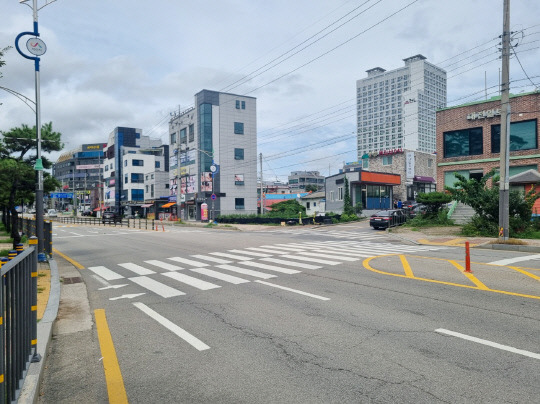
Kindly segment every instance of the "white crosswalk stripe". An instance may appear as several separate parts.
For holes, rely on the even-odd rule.
[[[254,258],[250,257],[247,257],[235,254],[224,253],[220,252],[213,252],[209,254],[238,260],[251,260]]]
[[[103,266],[97,266],[95,267],[89,267],[88,269],[93,272],[100,277],[108,281],[116,280],[125,278],[121,275]]]
[[[313,270],[322,268],[323,267],[304,263],[293,262],[281,259],[275,258],[262,258],[261,261],[271,262],[280,264],[290,266],[306,269],[311,269]]]
[[[169,271],[176,271],[184,269],[182,268],[184,267],[177,266],[172,264],[157,260],[147,260],[146,263],[150,264]]]
[[[205,267],[210,265],[206,263],[203,263],[189,259],[184,258],[180,257],[171,257],[167,259],[182,263],[186,265],[192,266],[195,267]]]
[[[155,273],[155,272],[139,265],[132,263],[120,263],[118,265],[131,271],[138,275],[151,275]]]
[[[222,259],[214,257],[202,255],[192,255],[193,258],[202,259],[200,260],[205,260],[221,264],[227,264],[233,262],[231,261]]]
[[[334,254],[326,254],[310,252],[300,252],[297,254],[301,255],[305,255],[309,257],[325,258],[339,260],[344,261],[348,261],[350,262],[359,260],[359,258],[348,257],[346,256]]]
[[[234,284],[238,284],[247,283],[251,281],[245,279],[234,276],[209,269],[205,268],[191,268],[190,271],[194,272],[227,282]]]
[[[255,277],[264,279],[268,279],[276,277],[276,275],[268,274],[257,271],[252,270],[239,267],[230,265],[218,265],[218,268],[226,269],[227,270],[238,273]]]
[[[191,276],[176,272],[167,272],[162,274],[163,275],[175,280],[186,284],[201,290],[208,290],[218,288],[221,286],[208,282],[207,282]]]
[[[229,250],[229,252],[234,253],[236,253],[244,255],[259,257],[270,257],[273,255],[266,253],[260,253],[242,250],[239,250],[235,249],[233,250]]]
[[[173,297],[176,296],[185,295],[185,293],[178,290],[155,280],[151,278],[145,276],[133,277],[128,279],[141,286],[165,298]]]
[[[300,273],[301,271],[286,268],[280,267],[274,265],[270,265],[258,262],[248,261],[242,261],[237,264],[248,265],[256,268],[269,270],[273,271],[287,274],[291,274]]]
[[[289,258],[289,259],[305,261],[313,262],[330,265],[338,265],[342,263],[338,261],[333,261],[325,260],[317,258],[308,257],[291,255],[283,255],[280,257],[285,258]]]

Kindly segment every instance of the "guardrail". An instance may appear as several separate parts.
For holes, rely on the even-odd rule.
[[[0,263],[1,267],[0,288],[0,345],[2,349],[2,355],[0,355],[0,403],[11,403],[18,398],[26,373],[31,362],[37,362],[42,358],[36,353],[37,343],[37,238],[33,237],[30,241],[34,246],[30,247],[23,251],[11,251],[9,262],[4,257]]]
[[[88,224],[101,226],[102,225],[126,227],[131,228],[147,229],[153,230],[155,226],[155,219],[142,219],[138,218],[134,219],[123,219],[117,222],[107,222],[103,223],[101,218],[91,217],[84,217],[74,216],[68,217],[60,216],[55,219],[59,222],[66,224]]]

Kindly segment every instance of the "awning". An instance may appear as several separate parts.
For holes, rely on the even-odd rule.
[[[152,206],[154,204],[144,204],[140,206],[143,208],[147,208]]]
[[[176,205],[176,202],[172,202],[165,204],[160,207],[164,208],[168,208],[174,205]]]
[[[107,209],[107,208],[103,206],[104,207],[99,208],[101,207],[96,208],[93,210],[94,212],[102,210],[102,211]]]
[[[428,182],[432,183],[436,181],[434,179],[433,177],[423,176],[414,176],[413,180],[419,182]]]

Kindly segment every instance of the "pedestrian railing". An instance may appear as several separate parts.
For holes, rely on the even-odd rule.
[[[30,363],[39,361],[42,357],[36,352],[37,344],[37,238],[33,238],[29,241],[34,245],[23,251],[10,251],[9,260],[5,258],[0,259],[1,282],[0,287],[0,345],[2,349],[2,355],[0,355],[0,403],[10,403],[18,399],[22,385]]]
[[[66,224],[88,224],[102,226],[116,226],[142,229],[153,230],[155,226],[155,219],[127,218],[123,219],[117,222],[109,221],[103,223],[101,218],[91,217],[67,216],[61,216],[57,218],[56,217],[56,221]]]
[[[32,237],[37,237],[36,224],[36,220],[23,218],[19,216],[19,223],[18,221],[19,230],[29,238]],[[52,256],[52,221],[44,221],[43,232],[44,230],[44,245],[45,251],[47,255]]]

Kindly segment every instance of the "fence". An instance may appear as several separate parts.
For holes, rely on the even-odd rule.
[[[25,234],[28,238],[33,237],[37,237],[36,224],[36,220],[19,217],[18,227],[21,232]],[[50,257],[52,254],[52,222],[48,221],[44,221],[44,245],[45,251]]]
[[[147,229],[153,230],[155,225],[155,220],[142,219],[138,218],[134,219],[123,219],[117,222],[102,222],[102,218],[90,217],[61,216],[57,218],[56,217],[56,221],[67,224],[88,224],[95,225],[128,227],[129,228]]]
[[[6,262],[1,262],[0,307],[0,345],[2,349],[2,355],[0,355],[0,403],[10,403],[18,398],[30,362],[41,360],[36,351],[37,343],[37,238],[30,241],[35,245],[21,252]]]

